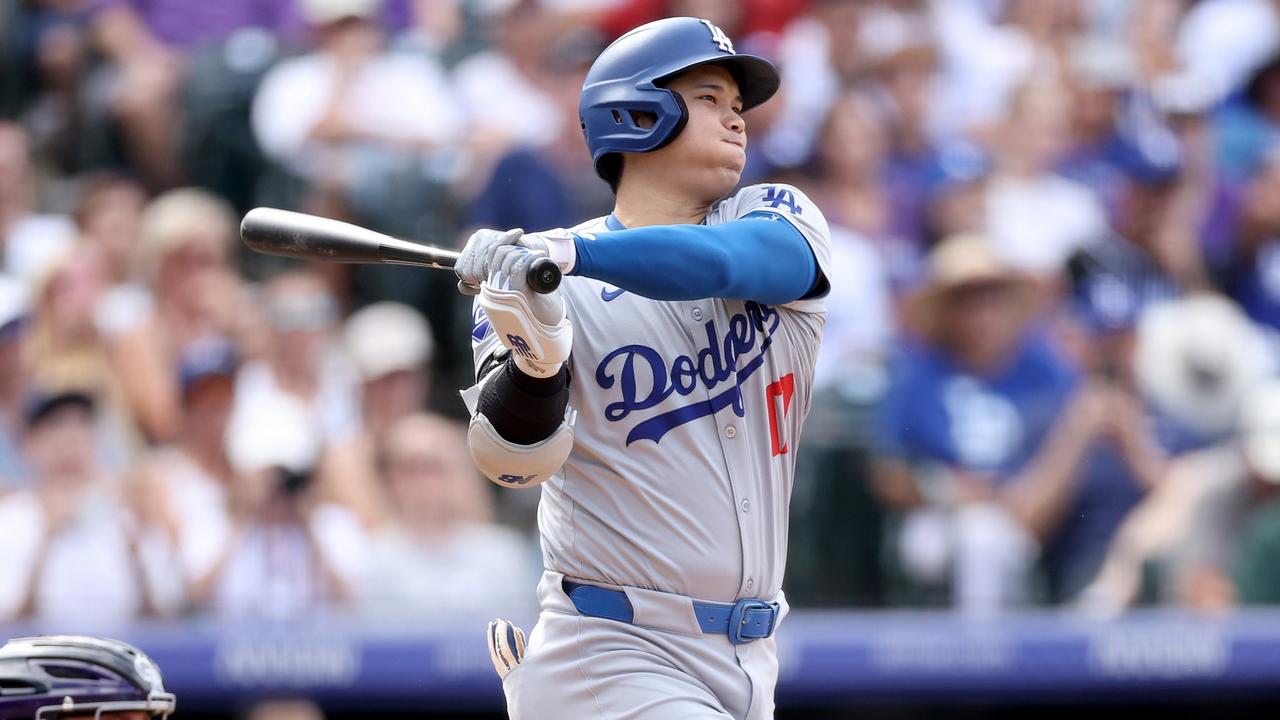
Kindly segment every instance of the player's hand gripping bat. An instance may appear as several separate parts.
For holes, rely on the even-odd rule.
[[[256,251],[273,255],[348,263],[386,263],[446,269],[453,269],[459,253],[389,236],[351,224],[327,218],[273,208],[259,207],[249,211],[241,222],[241,236],[247,246]],[[543,257],[534,260],[529,267],[527,280],[529,288],[543,294],[555,291],[561,280],[561,270],[551,259]]]

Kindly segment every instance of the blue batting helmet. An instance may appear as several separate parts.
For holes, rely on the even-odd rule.
[[[0,646],[0,720],[51,720],[65,716],[96,717],[126,712],[143,712],[153,718],[166,718],[175,710],[175,696],[165,691],[159,669],[144,653],[120,641],[78,636],[43,636],[14,639]]]
[[[775,93],[779,85],[779,75],[771,63],[757,56],[736,53],[729,37],[710,21],[686,17],[657,20],[633,29],[610,44],[593,63],[585,79],[579,110],[584,135],[597,172],[601,177],[610,180],[601,167],[602,158],[613,153],[641,153],[656,150],[674,139],[687,122],[687,109],[679,94],[661,87],[663,81],[696,66],[710,64],[721,65],[732,73],[739,86],[744,111],[763,103]],[[644,113],[657,118],[652,127],[640,127],[631,113]]]

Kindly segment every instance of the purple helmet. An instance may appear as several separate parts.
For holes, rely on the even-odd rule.
[[[176,697],[164,691],[160,669],[138,649],[120,641],[78,636],[42,636],[13,639],[0,646],[0,720],[52,720],[71,714],[96,718],[124,712],[144,712],[154,718],[167,718],[175,709]]]

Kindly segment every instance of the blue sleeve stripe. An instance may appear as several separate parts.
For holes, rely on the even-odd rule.
[[[718,225],[670,225],[635,228],[603,233],[590,240],[579,238],[575,241],[578,257],[572,274],[595,278],[639,295],[660,300],[687,300],[707,298],[754,300],[769,304],[782,304],[802,298],[814,286],[818,273],[817,261],[802,233],[779,213],[756,211],[740,219]]]

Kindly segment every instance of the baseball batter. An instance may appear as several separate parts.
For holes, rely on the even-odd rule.
[[[464,291],[476,294],[473,337],[478,383],[462,393],[472,414],[468,440],[476,465],[493,481],[513,487],[541,486],[539,525],[546,570],[538,589],[542,612],[526,646],[522,631],[501,619],[489,625],[490,648],[513,718],[771,718],[777,667],[774,633],[788,609],[781,591],[796,443],[810,403],[811,381],[822,332],[828,277],[829,231],[821,212],[800,191],[785,185],[757,185],[734,191],[745,163],[746,112],[773,96],[780,80],[764,59],[736,53],[728,36],[705,19],[669,18],[638,27],[605,48],[588,73],[579,106],[584,132],[597,172],[617,193],[613,214],[567,229],[538,233],[482,230],[471,236],[456,266]],[[558,292],[541,296],[528,290],[523,276],[530,260],[544,254],[557,262],[566,276]]]

